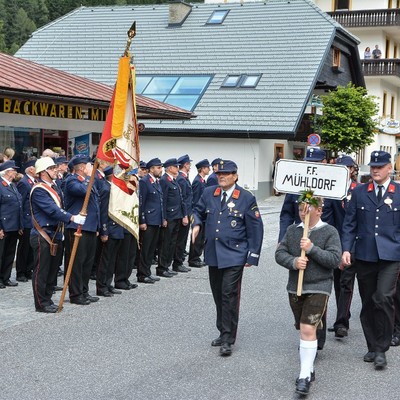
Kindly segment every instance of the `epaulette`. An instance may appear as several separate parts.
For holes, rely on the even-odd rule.
[[[235,188],[232,194],[232,198],[234,199],[238,199],[240,195],[240,190],[236,189]]]
[[[214,192],[214,196],[217,197],[215,196],[220,196],[221,194],[221,188],[219,187],[217,187]]]
[[[370,192],[374,190],[374,186],[373,183],[370,183],[368,186],[367,190],[369,191],[367,192]]]

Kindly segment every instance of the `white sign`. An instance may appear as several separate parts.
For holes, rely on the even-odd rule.
[[[282,159],[276,162],[274,180],[274,189],[279,192],[286,193],[300,194],[301,191],[309,189],[313,190],[314,195],[332,199],[340,200],[347,196],[349,181],[349,172],[346,166],[341,165],[323,164],[321,163],[289,160]]]

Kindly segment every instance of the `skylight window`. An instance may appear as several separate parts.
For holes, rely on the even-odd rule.
[[[221,86],[223,88],[255,88],[257,85],[261,77],[261,74],[244,74],[242,75],[227,75],[227,76]]]
[[[147,97],[172,105],[188,110],[192,111],[200,100],[212,78],[212,76],[202,76],[137,76],[136,81],[136,93],[145,95]]]
[[[226,17],[229,12],[229,10],[216,10],[216,12],[215,10],[209,19],[208,18],[207,24],[222,24]]]

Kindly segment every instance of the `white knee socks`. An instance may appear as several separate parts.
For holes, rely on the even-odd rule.
[[[317,340],[313,341],[306,341],[300,339],[300,346],[299,350],[301,367],[299,378],[302,379],[309,377],[311,377],[311,373],[314,369],[314,362],[317,352]]]

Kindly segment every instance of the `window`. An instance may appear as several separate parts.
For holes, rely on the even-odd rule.
[[[137,76],[136,81],[136,93],[172,105],[192,111],[200,100],[212,78],[212,76],[202,76]]]
[[[223,88],[239,88],[237,87],[246,88],[255,88],[257,85],[261,77],[261,74],[244,74],[242,75],[227,75],[221,86]]]
[[[349,10],[350,8],[350,0],[335,0],[335,4],[334,7],[335,7],[334,11],[339,10]]]
[[[395,97],[393,96],[391,96],[391,105],[390,118],[393,119],[395,118]]]
[[[206,23],[207,24],[222,24],[226,17],[229,12],[229,10],[217,10],[213,12],[213,13]]]
[[[340,67],[341,55],[341,53],[339,49],[335,48],[333,48],[333,66],[336,67]]]
[[[385,118],[387,114],[386,112],[387,104],[387,93],[385,92],[383,93],[382,110],[382,116]]]

